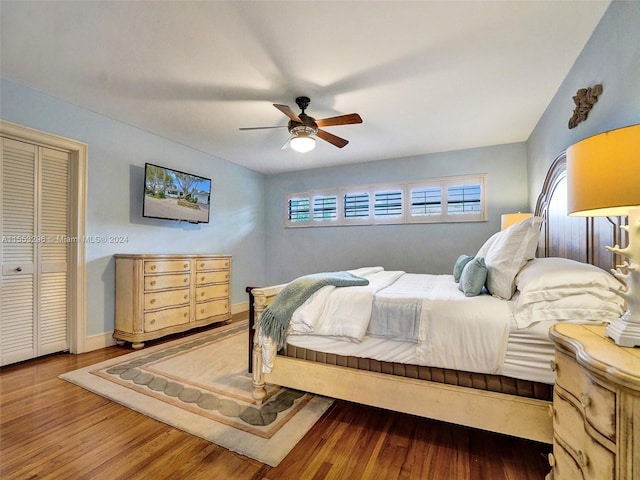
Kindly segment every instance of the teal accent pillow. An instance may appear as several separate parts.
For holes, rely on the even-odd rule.
[[[476,257],[465,265],[460,278],[459,289],[468,297],[476,296],[480,294],[486,282],[487,276],[487,267],[484,258],[480,257]]]
[[[470,255],[463,254],[458,257],[455,263],[453,270],[453,274],[455,282],[458,283],[462,274],[464,268],[474,257]]]

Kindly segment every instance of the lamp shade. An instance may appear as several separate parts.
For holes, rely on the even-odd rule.
[[[298,152],[303,153],[313,150],[315,147],[315,139],[307,135],[300,134],[293,137],[290,142],[290,145],[292,149]]]
[[[519,213],[515,213],[503,214],[501,217],[501,230],[504,230],[512,225],[524,220],[533,216],[533,213],[523,213],[517,212]]]
[[[567,148],[568,214],[574,216],[626,216],[631,208],[640,208],[640,125],[634,125],[599,134],[585,139]]]

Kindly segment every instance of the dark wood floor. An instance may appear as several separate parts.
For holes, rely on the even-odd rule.
[[[0,476],[3,480],[36,478],[41,479],[209,479],[263,480],[336,479],[542,480],[549,469],[546,458],[551,446],[340,401],[335,403],[278,467],[270,467],[153,420],[57,378],[61,374],[130,352],[125,347],[110,347],[81,355],[58,354],[2,368],[0,372]]]

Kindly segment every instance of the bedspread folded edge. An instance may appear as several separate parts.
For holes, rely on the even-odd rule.
[[[369,284],[368,280],[345,271],[338,272],[325,272],[308,275],[297,278],[282,289],[274,300],[264,311],[260,320],[260,331],[263,336],[272,340],[280,350],[285,344],[289,322],[294,311],[301,305],[315,292],[321,288],[329,285],[338,287],[355,286],[365,286]]]

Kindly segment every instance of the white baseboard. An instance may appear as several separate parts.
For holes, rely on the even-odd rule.
[[[105,333],[88,336],[85,339],[85,344],[84,342],[85,349],[84,353],[103,348],[115,345],[116,343],[115,339],[112,336],[112,332],[108,332],[110,333]]]
[[[112,336],[112,332],[107,332],[86,337],[84,345],[85,347],[84,353],[115,345],[116,341]],[[234,315],[241,313],[248,312],[249,308],[249,301],[243,302],[231,305],[231,314]]]

